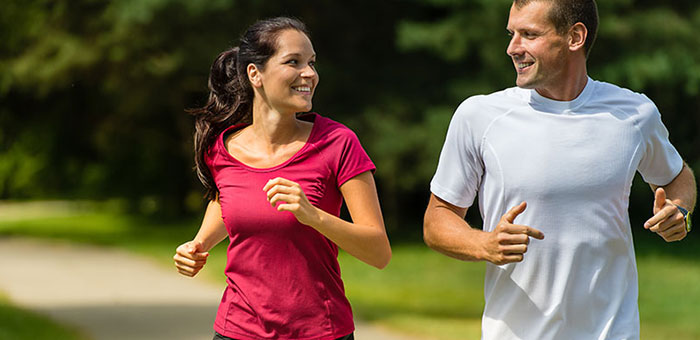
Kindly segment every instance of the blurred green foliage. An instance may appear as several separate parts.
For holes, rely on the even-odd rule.
[[[0,6],[0,199],[43,198],[126,198],[134,211],[175,215],[202,208],[196,197],[202,191],[192,170],[192,120],[183,110],[204,104],[207,96],[206,83],[210,64],[218,53],[236,42],[242,31],[256,19],[279,15],[296,16],[309,25],[316,51],[321,79],[313,109],[353,127],[376,164],[378,184],[388,228],[419,236],[421,230],[401,229],[401,225],[418,225],[427,199],[428,187],[452,112],[466,97],[514,86],[514,71],[505,51],[508,40],[505,29],[510,0],[406,0],[337,2],[318,0],[295,3],[267,0],[219,0],[215,1],[147,0],[98,1],[94,0],[6,0]],[[695,169],[700,169],[700,48],[700,37],[694,31],[700,24],[700,7],[696,0],[665,2],[642,0],[600,0],[601,28],[589,61],[590,76],[648,94],[660,108],[674,144]],[[633,215],[646,216],[652,197],[644,185],[637,185],[631,200]]]

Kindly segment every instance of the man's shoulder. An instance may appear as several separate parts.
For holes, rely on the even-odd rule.
[[[595,97],[597,101],[615,102],[620,101],[632,104],[644,104],[653,103],[647,96],[642,93],[636,92],[630,89],[619,86],[618,85],[602,81],[592,80],[595,82],[597,89]]]
[[[516,87],[512,87],[488,94],[484,94],[474,95],[467,98],[459,105],[455,113],[462,115],[472,115],[476,114],[481,117],[485,118],[496,114],[500,114],[511,109],[515,106],[522,105],[527,103],[527,91]]]
[[[610,83],[601,81],[595,81],[596,85],[596,91],[590,104],[594,106],[601,106],[598,108],[610,110],[613,112],[621,112],[626,116],[631,117],[638,123],[642,123],[653,117],[659,116],[660,114],[654,102],[644,94]]]

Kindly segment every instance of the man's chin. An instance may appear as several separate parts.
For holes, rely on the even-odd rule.
[[[528,82],[524,82],[516,81],[516,86],[523,89],[535,89],[535,84]]]

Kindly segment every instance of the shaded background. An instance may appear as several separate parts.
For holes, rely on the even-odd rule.
[[[171,270],[173,248],[194,235],[204,209],[203,192],[193,171],[192,136],[194,120],[183,111],[206,103],[208,69],[217,54],[235,43],[244,29],[259,18],[283,15],[299,17],[311,29],[321,80],[314,99],[314,110],[352,127],[377,166],[376,178],[394,256],[389,266],[380,272],[342,252],[339,257],[347,292],[356,317],[426,338],[445,339],[479,338],[485,263],[465,264],[432,251],[421,243],[422,217],[429,193],[429,186],[452,112],[465,98],[514,86],[515,73],[505,50],[509,39],[505,30],[510,0],[312,1],[156,0],[3,0],[0,4],[0,241],[17,235],[117,247],[154,258]],[[700,4],[695,0],[656,1],[646,0],[600,0],[601,28],[589,60],[589,74],[594,78],[646,93],[656,103],[671,134],[670,139],[691,166],[700,172],[700,47]],[[696,230],[680,243],[667,243],[641,226],[650,215],[653,199],[652,190],[637,177],[629,202],[639,270],[640,312],[643,339],[700,339],[700,292],[699,235]],[[0,290],[0,339],[13,317],[32,339],[38,330],[47,330],[52,338],[69,339],[10,306]],[[221,283],[226,246],[218,246],[208,265],[210,281]],[[479,226],[478,209],[471,209],[466,219]],[[0,283],[17,279],[0,275]]]
[[[193,120],[183,110],[205,104],[208,70],[216,54],[235,43],[244,29],[258,18],[282,15],[295,16],[308,24],[317,53],[321,82],[314,99],[314,110],[354,128],[377,167],[376,177],[391,239],[420,240],[422,214],[429,194],[428,187],[452,112],[464,98],[513,86],[515,74],[505,50],[508,40],[505,29],[510,0],[321,1],[147,0],[102,1],[90,0],[11,0],[0,3],[0,200],[49,199],[118,199],[128,212],[147,216],[174,217],[203,213],[202,189],[193,172],[192,145]],[[611,82],[648,95],[658,106],[675,146],[694,169],[700,169],[700,34],[700,7],[696,0],[656,1],[600,0],[601,28],[589,62],[589,74],[595,79]],[[634,230],[648,217],[653,194],[638,179],[630,199]]]

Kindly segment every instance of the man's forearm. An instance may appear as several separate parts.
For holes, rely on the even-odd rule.
[[[442,205],[438,199],[432,196],[424,217],[424,241],[431,248],[450,257],[465,261],[480,261],[485,259],[480,246],[484,232],[480,230],[472,228],[464,219],[462,212],[456,212],[447,207]]]
[[[670,183],[662,187],[666,192],[667,198],[676,204],[692,212],[696,204],[697,194],[696,181],[693,172],[685,162],[682,171]],[[655,190],[657,186],[651,186]]]

